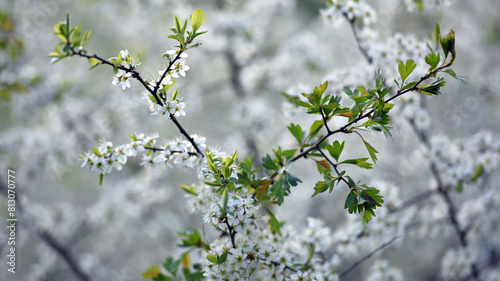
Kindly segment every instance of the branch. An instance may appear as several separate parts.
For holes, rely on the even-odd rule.
[[[91,279],[89,275],[81,268],[76,259],[72,254],[70,250],[60,243],[53,235],[49,233],[45,230],[39,230],[34,228],[37,226],[29,225],[24,226],[36,236],[37,236],[49,246],[53,250],[57,253],[60,257],[70,268],[79,281],[90,281]],[[5,181],[0,176],[0,192],[6,196],[7,196],[7,188],[5,185]],[[25,208],[21,204],[19,199],[21,194],[17,189],[16,203],[18,207],[17,212],[21,211]]]
[[[327,139],[332,135],[338,133],[343,133],[347,134],[352,132],[348,128],[352,125],[366,118],[371,116],[376,109],[371,109],[366,113],[359,116],[345,125],[338,129],[328,133],[324,136],[312,146],[302,152],[291,159],[291,163],[301,158],[306,156],[314,150],[319,149],[320,144]],[[386,100],[385,103],[388,103],[398,97],[409,92],[417,90],[419,85],[424,81],[430,78],[430,77],[426,75],[421,77],[419,81],[413,86],[409,88],[402,91],[398,90],[397,94]]]
[[[227,225],[228,229],[228,233],[230,237],[233,248],[236,248],[236,246],[234,238],[236,234],[236,233],[229,223],[227,217],[227,213],[224,218],[223,218],[226,225]]]
[[[449,194],[450,187],[444,185],[438,170],[436,163],[431,159],[430,162],[430,169],[433,176],[436,180],[437,184],[437,190],[444,200],[447,206],[448,211],[448,215],[450,219],[452,225],[456,232],[459,239],[460,245],[463,248],[467,248],[468,244],[466,239],[467,231],[461,228],[457,219],[457,213],[456,208]],[[427,147],[431,147],[428,136],[424,131],[420,131],[416,126],[413,120],[409,120],[410,125],[421,142]],[[471,264],[471,277],[475,280],[479,280],[479,272],[475,263]]]
[[[408,207],[412,205],[416,204],[432,196],[435,192],[434,190],[429,190],[408,199],[402,203],[397,206],[398,207],[389,208],[389,213],[394,213],[403,210]]]
[[[380,246],[359,260],[355,262],[352,266],[345,270],[341,273],[339,275],[339,279],[343,278],[343,277],[349,273],[358,266],[364,262],[369,259],[375,254],[388,246],[394,241],[402,235],[397,235],[392,238],[392,239],[385,243]]]
[[[448,213],[452,224],[460,240],[460,244],[463,248],[467,248],[466,231],[461,228],[456,217],[456,209],[448,193],[449,188],[444,186],[436,165],[431,159],[430,163],[430,167],[432,174],[436,180],[438,185],[438,191],[445,201],[448,208]],[[429,78],[432,73],[436,73],[440,70],[450,66],[456,58],[453,56],[450,62],[445,65],[445,60],[434,72],[428,73],[424,76],[411,88],[401,92],[398,90],[397,94],[387,100],[386,102],[390,101],[410,90],[417,90],[417,87],[420,83]],[[368,51],[358,35],[355,25],[355,18],[349,21],[355,37],[359,49],[365,57],[369,64],[373,64],[373,58],[368,55]],[[431,147],[428,136],[425,132],[419,130],[411,118],[409,121],[415,133],[419,139],[427,148]],[[409,203],[414,204],[431,196],[433,194],[428,192],[428,193],[421,194],[413,198],[411,198]],[[472,276],[474,280],[479,280],[479,272],[476,265],[472,264],[471,266]]]
[[[90,55],[85,54],[82,50],[76,51],[72,48],[71,50],[72,54],[89,59],[92,58],[99,60],[101,64],[105,64],[110,66],[115,67],[128,73],[132,73],[132,77],[136,78],[153,96],[157,101],[159,105],[163,106],[164,104],[162,100],[158,95],[158,91],[162,81],[166,76],[168,72],[170,72],[173,65],[179,58],[183,51],[181,49],[173,60],[171,61],[153,89],[150,88],[147,82],[141,77],[140,73],[131,67],[129,68],[119,65],[117,66],[109,61],[100,57],[96,54]],[[187,139],[193,146],[197,152],[202,158],[204,155],[194,141],[182,126],[177,120],[173,114],[169,113],[171,119],[179,130],[181,134],[185,136]]]
[[[50,247],[66,262],[79,280],[84,281],[91,281],[89,275],[82,270],[69,250],[58,241],[49,233],[45,230],[33,230],[34,234],[38,236]]]
[[[361,52],[369,64],[372,64],[373,62],[373,58],[368,54],[368,50],[365,45],[364,43],[359,36],[358,31],[356,25],[356,19],[354,16],[351,21],[348,19],[346,14],[344,12],[344,15],[349,22],[355,38],[358,48]]]
[[[329,163],[334,169],[338,176],[340,176],[340,174],[337,168],[337,164],[333,163],[322,150],[323,149],[318,148],[318,150],[322,155]],[[341,175],[340,179],[347,184],[351,191],[356,187],[350,185],[348,181],[342,176]]]
[[[246,97],[246,92],[243,86],[241,79],[241,70],[242,66],[237,61],[233,52],[231,48],[228,48],[225,53],[226,59],[230,67],[230,79],[231,85],[237,97],[241,100]],[[260,154],[258,150],[256,141],[255,140],[254,135],[247,132],[245,132],[246,138],[246,144],[250,152],[254,154],[254,165],[257,167],[261,167],[262,165]],[[246,106],[244,110],[247,110]]]

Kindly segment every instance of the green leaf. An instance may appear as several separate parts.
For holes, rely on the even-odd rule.
[[[339,143],[336,139],[333,143],[333,145],[327,145],[326,147],[330,155],[331,155],[337,162],[342,152],[344,147],[345,141],[344,141],[341,143]]]
[[[86,32],[83,38],[81,45],[84,46],[85,46],[89,39],[90,39],[92,32],[92,30],[90,30]]]
[[[224,263],[227,259],[228,254],[229,253],[225,252],[224,253],[220,255],[220,258],[218,255],[218,259],[219,263],[220,264]]]
[[[90,69],[92,69],[99,65],[100,64],[102,63],[97,59],[92,57],[88,59],[88,60],[91,65]]]
[[[330,171],[330,163],[329,165],[328,161],[324,160],[319,161],[315,160],[315,161],[317,165],[318,171],[322,174],[326,171]]]
[[[418,10],[421,12],[424,10],[424,4],[423,0],[414,0]]]
[[[205,244],[203,243],[200,232],[196,229],[191,229],[184,232],[178,232],[177,234],[182,237],[182,244],[177,245],[180,247],[192,247],[194,246],[200,248],[204,247]]]
[[[303,143],[303,132],[300,126],[292,123],[287,127],[291,133],[295,138],[298,142],[301,147]]]
[[[93,146],[95,147],[92,147],[92,151],[96,156],[103,157],[103,156],[97,147]]]
[[[433,30],[433,41],[437,43],[439,41],[440,37],[440,28],[439,24],[436,24]]]
[[[263,166],[266,170],[271,171],[277,170],[279,169],[278,167],[269,154],[266,155],[266,156],[262,158],[262,162]]]
[[[154,265],[152,266],[144,272],[141,274],[142,278],[147,279],[153,279],[159,277],[161,273],[161,269],[157,266]]]
[[[367,223],[371,220],[372,215],[375,216],[375,215],[372,209],[366,208],[365,207],[365,211],[363,215],[363,220],[366,224]]]
[[[269,225],[273,233],[276,233],[281,236],[281,226],[284,225],[284,222],[280,222],[276,217],[272,211],[268,210],[268,212],[270,216]]]
[[[176,15],[174,18],[174,28],[176,29],[176,33],[181,34],[182,29],[181,25],[182,27],[182,20]]]
[[[194,33],[195,31],[199,29],[204,22],[205,18],[205,15],[203,11],[199,9],[196,9],[192,14],[190,19],[192,28]]]
[[[223,202],[222,211],[221,209],[222,216],[225,216],[227,212],[227,206],[229,197],[228,190],[229,189],[225,188],[223,194]]]
[[[380,69],[377,69],[376,74],[375,72],[376,88],[378,89],[382,89],[384,86],[383,81],[384,83],[384,79],[381,73]]]
[[[312,196],[310,197],[313,197],[320,193],[322,193],[326,191],[329,187],[325,181],[318,181],[315,185],[314,190],[315,190]]]
[[[484,171],[484,169],[482,165],[480,165],[475,168],[474,173],[471,179],[472,182],[476,181],[483,173]]]
[[[82,33],[80,29],[81,28],[75,28],[73,34],[72,39],[72,43],[74,47],[79,47],[81,45],[82,39]]]
[[[103,180],[105,175],[101,173],[99,176],[99,186],[102,186]]]
[[[207,255],[206,257],[208,261],[210,261],[212,263],[217,265],[218,263],[219,265],[219,261],[217,257],[218,256],[211,255]]]
[[[438,52],[437,54],[435,53],[431,50],[431,53],[427,56],[425,58],[426,63],[430,65],[431,69],[435,69],[439,63],[440,61],[440,55]]]
[[[277,181],[270,189],[270,190],[273,194],[275,199],[276,199],[277,204],[280,205],[284,202],[284,198],[289,192],[289,185],[281,179],[282,180]]]
[[[401,76],[402,81],[403,85],[408,76],[412,73],[416,66],[415,62],[411,59],[406,61],[406,64],[402,64],[404,63],[401,61],[398,66],[398,69]]]
[[[444,53],[445,53],[445,58],[447,57],[449,53],[451,53],[453,59],[456,55],[455,50],[455,34],[453,30],[450,30],[450,31],[446,37],[440,36],[440,43]]]
[[[451,69],[448,69],[443,72],[445,72],[452,76],[452,77],[456,79],[462,83],[467,85],[468,84],[467,77],[462,76],[458,75]]]
[[[444,94],[441,90],[440,92],[441,87],[442,87],[447,83],[443,80],[445,79],[441,77],[440,78],[428,85],[422,85],[422,86],[418,88],[418,92],[428,95],[437,95]]]
[[[196,196],[197,194],[195,190],[195,186],[190,186],[192,187],[185,185],[181,185],[181,189],[188,193],[189,194],[194,195]]]
[[[459,179],[461,180],[458,180],[456,187],[457,192],[462,192],[463,190],[463,180]]]
[[[365,145],[365,146],[367,149],[374,164],[376,164],[377,159],[378,160],[376,155],[378,152],[377,150],[366,141],[364,139],[360,134],[358,134],[361,138]]]
[[[311,126],[310,129],[309,139],[311,139],[318,134],[320,130],[323,126],[324,125],[324,121],[322,120],[315,120]]]
[[[172,257],[168,257],[162,265],[172,276],[176,276],[177,274],[178,269],[181,262],[181,260],[180,259],[176,260]]]
[[[356,205],[357,207],[357,197],[355,193],[351,191],[348,195],[345,202],[344,207],[344,209],[351,208],[351,206]]]
[[[343,164],[352,164],[361,167],[361,168],[370,169],[372,168],[372,164],[365,161],[369,159],[367,158],[359,158],[357,159],[348,159],[341,162]]]

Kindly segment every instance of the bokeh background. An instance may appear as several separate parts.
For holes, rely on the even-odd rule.
[[[229,152],[237,150],[242,157],[253,153],[260,158],[279,146],[291,149],[295,144],[286,127],[290,122],[311,124],[312,118],[303,113],[291,114],[280,92],[306,92],[328,79],[339,85],[370,78],[366,69],[371,70],[358,48],[348,22],[336,26],[326,23],[318,11],[327,7],[324,1],[286,0],[249,1],[233,0],[196,1],[142,0],[124,1],[0,0],[0,171],[1,185],[6,185],[7,169],[16,171],[17,213],[19,219],[17,233],[17,272],[14,276],[6,270],[7,229],[0,230],[0,280],[79,280],[61,254],[64,250],[92,280],[140,280],[140,273],[153,264],[160,264],[166,256],[182,252],[176,246],[180,241],[176,233],[192,227],[204,228],[208,236],[213,235],[209,226],[203,226],[202,215],[186,211],[181,183],[190,185],[197,181],[196,174],[172,169],[145,171],[139,164],[140,159],[130,159],[122,171],[116,171],[105,177],[103,186],[98,186],[98,177],[87,168],[80,168],[79,154],[88,150],[103,138],[117,144],[128,142],[129,134],[159,132],[163,139],[181,136],[173,123],[150,114],[139,83],[133,80],[131,89],[124,90],[111,84],[113,76],[111,69],[103,66],[90,70],[88,62],[80,58],[71,58],[51,65],[47,55],[59,41],[53,33],[53,24],[65,20],[65,12],[70,12],[73,24],[94,31],[86,49],[105,58],[115,57],[123,48],[141,60],[140,73],[148,79],[166,64],[161,55],[175,43],[167,37],[175,14],[186,19],[196,7],[205,10],[207,34],[200,37],[201,47],[189,50],[187,77],[177,80],[177,86],[187,106],[187,116],[178,119],[188,132],[206,136],[208,146],[219,146]],[[462,139],[462,145],[467,147],[467,139],[478,132],[487,131],[496,137],[500,131],[499,99],[500,81],[500,2],[492,0],[468,1],[444,1],[440,6],[428,4],[423,11],[410,11],[404,1],[368,1],[377,13],[378,21],[372,27],[379,43],[386,41],[396,33],[411,34],[422,42],[428,41],[434,25],[439,22],[444,33],[452,27],[456,33],[458,59],[454,68],[457,73],[468,77],[468,86],[447,77],[446,95],[421,99],[427,114],[430,135],[444,135],[452,142]],[[381,135],[368,134],[367,139],[380,151],[378,167],[370,171],[352,171],[363,181],[388,183],[397,187],[401,198],[410,198],[433,183],[418,140],[404,122],[396,122],[393,143]],[[346,220],[343,207],[346,191],[339,187],[333,193],[310,198],[315,181],[320,180],[314,164],[306,161],[299,162],[290,170],[303,181],[277,212],[282,219],[300,229],[310,216],[322,218],[333,229],[342,229]],[[402,270],[406,280],[440,280],[440,260],[447,247],[456,247],[457,239],[451,231],[440,238],[400,238],[397,244],[380,253]],[[348,155],[362,156],[367,153],[356,138],[342,137],[349,140]],[[344,280],[366,279],[369,260]],[[483,191],[470,189],[456,195],[457,202],[465,202]],[[498,176],[492,169],[484,185],[498,190]],[[7,216],[7,200],[3,193],[0,197],[1,217],[5,223]],[[491,263],[498,265],[498,252],[492,251]],[[388,84],[396,77],[387,77]]]

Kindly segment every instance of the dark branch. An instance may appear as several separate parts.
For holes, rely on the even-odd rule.
[[[81,281],[90,281],[91,279],[89,275],[81,268],[73,255],[70,250],[60,243],[53,235],[49,233],[45,230],[40,230],[36,229],[34,225],[25,225],[24,227],[44,241],[50,248],[56,252],[65,263],[69,266],[71,270],[77,278]],[[19,200],[21,193],[17,189],[16,194],[17,215],[19,218],[19,213],[25,208],[21,204],[21,200]],[[3,178],[0,177],[0,192],[6,196],[7,196],[7,187]],[[19,222],[23,225],[22,221]]]
[[[183,51],[181,50],[172,61],[171,61],[153,89],[150,88],[148,84],[141,76],[139,72],[132,67],[128,68],[120,65],[116,67],[121,70],[132,73],[132,77],[136,78],[148,91],[156,100],[159,105],[163,106],[164,104],[162,100],[158,95],[158,91],[162,81],[171,70],[173,65],[179,58]],[[201,157],[204,157],[204,155],[194,141],[182,126],[177,120],[173,114],[169,114],[171,119],[179,130],[190,142]],[[92,58],[99,60],[103,64],[115,67],[115,65],[111,62],[102,58],[95,54],[93,55],[88,55],[81,51],[76,51],[73,49],[71,49],[72,54],[89,59]]]
[[[339,279],[343,278],[343,277],[349,273],[358,266],[364,262],[369,259],[375,254],[388,246],[394,241],[401,236],[399,235],[397,235],[392,238],[392,239],[385,243],[380,246],[359,260],[355,262],[352,266],[345,270],[341,273],[339,275]]]

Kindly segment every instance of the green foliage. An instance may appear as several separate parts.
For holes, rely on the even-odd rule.
[[[179,280],[181,275],[182,279],[188,281],[199,281],[203,280],[203,272],[200,264],[191,264],[191,259],[188,252],[183,253],[177,260],[173,257],[167,257],[162,267],[166,270],[167,274],[163,273],[160,267],[154,265],[142,273],[142,278],[156,281]],[[195,228],[184,232],[177,233],[183,238],[183,244],[179,245],[181,247],[186,247],[199,248],[207,251],[210,249],[208,242],[202,241],[200,233]]]
[[[402,84],[404,84],[404,83],[410,74],[412,73],[416,66],[415,62],[411,59],[409,61],[408,59],[404,65],[402,61],[401,61],[398,66],[398,70],[401,76]]]
[[[268,195],[270,199],[274,200],[280,206],[283,202],[285,197],[291,192],[290,188],[293,186],[297,186],[298,182],[303,182],[299,179],[292,175],[287,171],[291,162],[291,160],[294,156],[296,152],[296,149],[282,151],[280,146],[277,150],[273,150],[274,154],[274,158],[268,155],[262,158],[263,167],[268,175],[270,176],[271,180],[269,190],[266,186],[266,191],[271,192]],[[263,198],[265,196],[259,195]],[[276,176],[278,179],[276,180]]]
[[[193,247],[205,249],[209,249],[209,245],[208,242],[203,241],[203,240],[200,233],[197,229],[190,229],[190,230],[183,232],[178,232],[178,235],[181,236],[182,240],[182,244],[178,245],[180,247]]]
[[[204,21],[205,17],[204,13],[201,9],[196,9],[192,14],[190,18],[191,26],[193,31],[186,31],[187,25],[188,20],[183,21],[177,16],[175,16],[174,21],[174,26],[169,29],[175,34],[166,36],[177,41],[178,41],[179,45],[175,46],[184,51],[190,48],[197,47],[201,45],[201,43],[192,44],[193,40],[197,37],[205,33],[205,30],[199,30]]]
[[[352,188],[345,200],[344,208],[348,210],[349,213],[363,213],[363,220],[367,223],[370,221],[372,216],[376,216],[374,211],[377,207],[381,207],[383,202],[382,196],[378,195],[379,191],[373,187],[369,187],[365,185],[357,185],[356,187]]]
[[[53,58],[52,63],[57,62],[64,58],[72,56],[77,51],[81,52],[86,55],[86,51],[84,48],[92,33],[92,31],[88,31],[83,34],[80,26],[72,27],[70,23],[70,16],[68,12],[66,15],[66,21],[57,23],[54,27],[54,31],[56,36],[62,41],[56,45],[54,52],[49,53],[48,56]],[[88,62],[94,67],[99,63],[94,60]]]
[[[326,148],[331,156],[332,156],[337,162],[344,148],[345,141],[344,140],[341,144],[336,140],[331,144],[333,145],[327,145]]]

